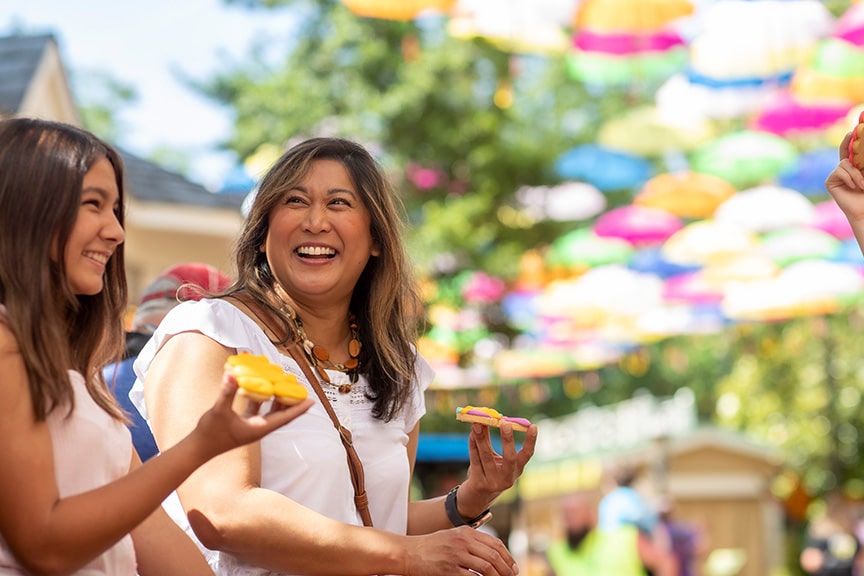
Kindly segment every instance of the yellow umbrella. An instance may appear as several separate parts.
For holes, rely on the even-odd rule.
[[[693,150],[715,136],[715,131],[711,123],[705,118],[695,119],[661,113],[655,106],[644,106],[631,109],[604,124],[600,129],[597,140],[601,145],[642,156],[660,156],[669,152]]]
[[[456,0],[343,0],[343,4],[355,14],[359,16],[401,21],[412,20],[425,11],[431,11],[446,12],[454,5]]]
[[[574,25],[575,29],[586,28],[596,32],[646,32],[658,30],[676,19],[691,15],[694,11],[694,4],[689,0],[583,0],[576,14]]]
[[[707,265],[746,253],[753,253],[758,243],[757,237],[748,231],[729,224],[725,224],[711,220],[703,220],[689,224],[671,236],[661,247],[661,252],[666,259],[672,262],[682,264],[696,264]]]
[[[718,206],[736,193],[736,189],[730,183],[716,176],[694,172],[666,173],[658,175],[648,180],[634,199],[633,204],[661,209],[684,218],[703,219],[712,216]]]

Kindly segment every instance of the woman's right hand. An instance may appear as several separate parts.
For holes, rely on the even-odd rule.
[[[859,226],[864,226],[864,171],[855,168],[848,158],[848,146],[853,134],[848,132],[839,147],[840,162],[827,178],[825,184],[826,188],[854,227]]]
[[[408,552],[408,563],[403,574],[411,576],[455,576],[479,574],[483,576],[514,576],[519,573],[516,563],[501,540],[489,534],[466,526],[462,526],[421,536],[411,536]]]

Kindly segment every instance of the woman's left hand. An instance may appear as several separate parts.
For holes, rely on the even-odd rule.
[[[522,473],[525,466],[533,455],[538,432],[536,425],[531,425],[526,433],[521,447],[517,452],[514,432],[509,422],[502,422],[500,430],[502,445],[502,454],[498,454],[492,446],[490,428],[481,424],[473,423],[469,439],[469,467],[466,479],[459,488],[457,500],[458,511],[464,518],[472,518],[481,514],[504,491],[513,486]]]

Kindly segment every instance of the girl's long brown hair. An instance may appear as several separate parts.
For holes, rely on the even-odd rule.
[[[112,147],[88,132],[66,124],[34,119],[16,118],[0,121],[0,284],[0,301],[8,310],[0,319],[15,336],[26,370],[35,418],[41,421],[58,406],[68,406],[70,414],[75,406],[68,370],[76,370],[84,376],[90,394],[96,403],[118,420],[125,417],[105,383],[100,370],[104,365],[121,357],[124,340],[122,320],[127,298],[123,244],[119,245],[106,266],[104,289],[97,295],[79,296],[74,294],[68,280],[63,259],[53,261],[51,253],[63,255],[79,211],[84,176],[98,159],[105,158],[113,165],[120,197],[119,222],[123,225],[124,188],[122,159]]]
[[[271,302],[275,279],[260,248],[266,238],[270,213],[288,190],[301,183],[315,159],[337,160],[345,167],[371,215],[371,236],[380,248],[380,255],[370,259],[353,292],[351,309],[360,324],[360,336],[362,345],[361,370],[368,377],[374,417],[390,421],[402,408],[411,394],[410,382],[414,380],[415,354],[414,346],[422,313],[422,302],[402,237],[404,223],[402,206],[377,163],[365,148],[351,141],[337,138],[314,138],[298,144],[286,152],[262,179],[237,244],[234,256],[239,278],[227,293],[247,292],[261,305],[270,309],[274,318],[280,318],[280,313]],[[290,335],[291,326],[285,321],[281,328]]]

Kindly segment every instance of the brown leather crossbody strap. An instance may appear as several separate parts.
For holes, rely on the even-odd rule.
[[[282,330],[268,322],[270,315],[262,309],[260,305],[247,297],[236,295],[234,297],[248,307],[256,317],[270,329],[278,340],[285,343],[280,344],[291,356],[300,367],[327,412],[339,435],[346,452],[352,483],[355,495],[354,499],[357,510],[365,526],[373,526],[372,520],[368,507],[368,499],[365,489],[365,480],[362,462],[354,447],[351,432],[341,424],[334,410],[310,364],[307,357],[294,340],[286,340],[285,335]]]

